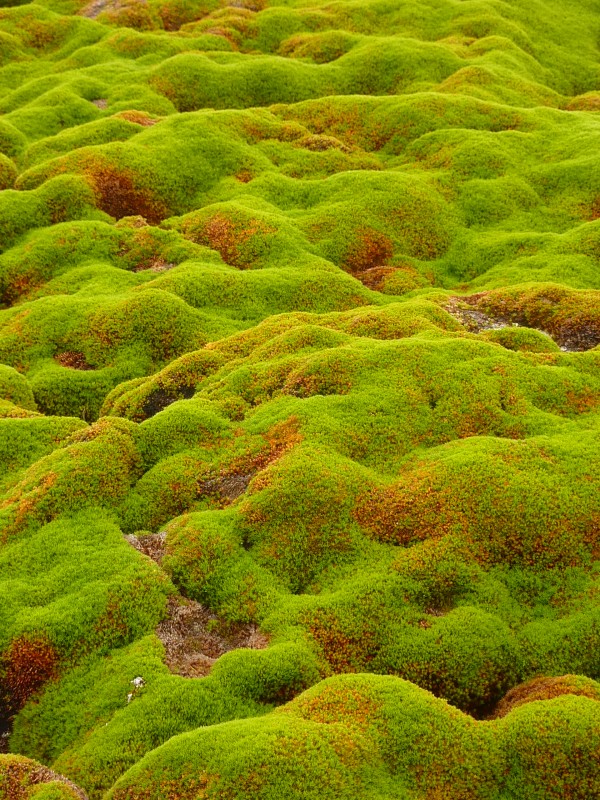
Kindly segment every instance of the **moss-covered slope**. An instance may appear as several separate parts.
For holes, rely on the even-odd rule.
[[[405,0],[281,0],[47,0],[38,4],[3,3],[0,12],[0,753],[0,800],[199,800],[203,798],[285,800],[593,800],[600,797],[600,290],[600,10],[595,0]]]

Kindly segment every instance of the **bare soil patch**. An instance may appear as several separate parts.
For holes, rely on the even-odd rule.
[[[155,631],[166,649],[165,662],[171,671],[182,676],[192,678],[206,676],[217,659],[226,652],[238,648],[265,649],[270,641],[267,636],[261,633],[255,624],[228,624],[200,603],[179,596],[169,598],[167,618],[161,622]]]

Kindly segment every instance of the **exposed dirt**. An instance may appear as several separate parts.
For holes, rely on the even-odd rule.
[[[575,329],[577,328],[568,328],[561,330],[561,335],[554,337],[557,343],[564,352],[580,352],[592,349],[600,344],[600,336],[597,330],[593,330],[585,328]]]
[[[468,305],[466,301],[460,298],[452,297],[446,307],[446,311],[457,319],[472,333],[478,333],[488,330],[497,330],[509,327],[520,327],[518,323],[509,320],[501,317],[493,317]]]
[[[593,348],[600,344],[600,336],[597,329],[582,327],[563,327],[560,331],[553,334],[538,325],[534,324],[523,315],[511,315],[510,317],[498,315],[493,316],[480,310],[475,306],[485,294],[480,294],[462,298],[456,297],[450,298],[445,310],[457,319],[472,333],[478,333],[488,330],[497,330],[509,327],[526,327],[540,332],[552,339],[563,352],[582,352]]]
[[[545,330],[526,324],[525,320],[518,321],[499,316],[494,317],[466,304],[461,298],[452,297],[446,307],[446,311],[460,321],[469,332],[476,333],[491,330],[500,330],[509,327],[525,327],[537,330],[555,341],[563,351],[568,352],[590,349],[586,347],[573,347],[563,341],[559,342]]]
[[[247,474],[229,474],[222,476],[206,479],[200,482],[198,488],[199,495],[204,496],[216,496],[221,502],[226,503],[232,502],[243,494],[247,489],[256,472],[252,472]]]
[[[238,648],[263,649],[269,645],[269,637],[261,633],[255,624],[228,623],[196,601],[177,595],[169,598],[166,618],[157,626],[156,633],[165,648],[165,663],[173,673],[186,677],[194,678],[206,676],[217,659],[226,652]],[[166,531],[141,536],[129,535],[124,537],[134,548],[143,553],[160,565],[165,554]]]
[[[238,648],[265,649],[270,641],[267,636],[261,633],[255,625],[227,624],[201,604],[179,596],[169,598],[168,613],[166,619],[157,626],[156,632],[166,651],[165,662],[172,672],[190,678],[206,676],[217,659],[226,652]]]
[[[150,271],[156,273],[162,273],[174,268],[175,264],[167,261],[161,258],[157,258],[149,265],[143,264],[138,266],[133,269],[133,273],[134,272]]]
[[[127,7],[127,4],[119,0],[93,0],[77,13],[91,19],[96,19],[102,12],[117,12]],[[146,0],[138,0],[140,5],[147,5]]]
[[[171,404],[182,399],[189,399],[194,396],[195,391],[195,387],[191,386],[183,386],[171,391],[158,387],[147,398],[141,410],[145,418],[149,418],[158,413]]]
[[[87,794],[79,787],[67,778],[55,772],[49,768],[41,765],[29,774],[28,779],[31,784],[41,784],[53,782],[59,782],[64,784],[71,788],[76,795],[83,800],[88,800]]]
[[[131,534],[124,537],[135,549],[144,554],[160,565],[164,556],[165,544],[167,535],[165,531],[159,531],[161,532],[139,536]]]

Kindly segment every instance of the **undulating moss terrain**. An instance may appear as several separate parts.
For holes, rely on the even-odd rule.
[[[600,8],[598,0],[87,0],[0,0],[0,788],[1,800],[591,800],[600,798]]]

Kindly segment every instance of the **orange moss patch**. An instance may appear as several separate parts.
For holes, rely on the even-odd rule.
[[[594,221],[600,219],[600,196],[597,196],[591,205],[589,213],[589,217],[588,217],[590,221]]]
[[[146,788],[142,786],[132,786],[121,789],[116,789],[112,794],[113,800],[151,800],[157,796],[155,792],[159,791],[160,797],[166,800],[200,800],[206,797],[225,797],[217,787],[221,777],[217,774],[210,774],[203,772],[192,777],[189,773],[184,772],[176,778],[168,779],[163,776],[158,785],[152,785]],[[212,794],[216,789],[219,793],[218,795]]]
[[[363,691],[359,691],[350,686],[335,685],[327,685],[316,696],[306,693],[293,700],[285,706],[277,709],[277,713],[291,713],[296,716],[323,724],[329,724],[342,723],[348,725],[354,725],[364,729],[376,719],[383,704],[371,698]]]
[[[50,472],[41,477],[37,484],[31,487],[27,480],[21,481],[9,495],[0,504],[0,508],[12,508],[11,520],[0,536],[0,542],[4,542],[12,535],[17,533],[31,520],[38,517],[37,513],[52,489],[58,480],[58,473]]]
[[[148,114],[146,112],[134,110],[128,110],[116,114],[115,117],[120,118],[143,127],[149,127],[157,124],[160,120],[152,117]]]
[[[351,272],[357,273],[386,265],[393,255],[393,246],[390,238],[384,234],[370,228],[364,227],[357,230],[355,237],[344,257],[342,266]]]
[[[591,474],[581,478],[581,504],[560,497],[545,481],[552,480],[552,485],[559,485],[562,478],[540,448],[525,443],[505,441],[485,455],[473,448],[473,457],[461,462],[424,460],[416,463],[393,485],[372,487],[358,497],[353,512],[354,517],[367,534],[380,541],[404,546],[426,539],[438,539],[449,533],[455,534],[468,553],[481,564],[520,564],[535,568],[580,565],[598,545],[597,534],[590,534],[590,525],[597,516],[598,504],[590,490]]]
[[[250,182],[254,176],[252,172],[247,169],[243,169],[236,174],[235,177],[238,181],[245,184]]]
[[[600,92],[590,92],[583,95],[577,96],[571,99],[566,106],[566,110],[571,111],[600,111]]]
[[[326,609],[319,609],[315,611],[307,611],[302,614],[300,620],[320,648],[324,657],[332,672],[336,674],[353,673],[368,671],[368,666],[377,653],[376,633],[374,628],[370,628],[367,621],[358,619],[341,619],[334,610]]]
[[[555,677],[538,677],[512,688],[497,705],[491,717],[493,719],[504,717],[514,709],[530,702],[547,700],[567,694],[583,696],[600,702],[600,686],[590,679],[580,676],[570,675]]]
[[[388,487],[372,487],[358,497],[354,513],[354,517],[364,530],[378,540],[399,545],[407,545],[413,541],[431,538],[439,538],[449,532],[450,524],[442,495],[436,488],[437,471],[434,465],[422,464],[405,476],[402,481]]]
[[[225,263],[241,269],[251,266],[264,251],[265,245],[263,237],[275,233],[275,229],[259,219],[239,220],[234,220],[219,211],[214,216],[202,223],[200,227],[190,230],[191,226],[184,226],[184,232],[192,238],[196,243],[210,247],[218,252]]]
[[[56,649],[45,634],[25,634],[12,641],[3,659],[2,680],[8,695],[9,706],[13,711],[17,711],[24,706],[28,699],[45,683],[56,675],[59,661],[59,655]]]
[[[303,437],[299,429],[299,421],[296,416],[292,416],[286,420],[276,423],[264,436],[265,444],[257,453],[245,455],[236,459],[222,472],[220,480],[250,477],[281,458],[294,447],[303,441]]]

